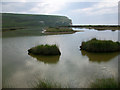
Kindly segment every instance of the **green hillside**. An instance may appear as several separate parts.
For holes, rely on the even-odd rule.
[[[49,15],[40,15],[26,14],[18,14],[6,13],[2,13],[2,23],[3,29],[6,28],[4,29],[9,28],[24,28],[39,27],[52,27],[61,26],[70,25],[72,22],[70,19],[65,16],[61,16]]]

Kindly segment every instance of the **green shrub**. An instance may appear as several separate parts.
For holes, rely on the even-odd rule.
[[[58,47],[56,46],[58,45],[51,45],[45,44],[47,45],[39,45],[28,50],[28,52],[36,55],[60,55],[61,54]]]
[[[111,40],[98,40],[95,38],[93,38],[93,39],[86,42],[82,42],[82,45],[80,46],[81,50],[84,50],[92,52],[107,52],[120,51],[120,43],[118,42],[114,42]]]

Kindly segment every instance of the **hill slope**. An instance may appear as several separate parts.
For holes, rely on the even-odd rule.
[[[65,16],[61,16],[49,15],[39,15],[25,14],[18,14],[6,13],[2,13],[2,27],[5,28],[19,28],[23,27],[21,28],[37,27],[52,27],[61,26],[70,25],[72,22],[70,19]]]

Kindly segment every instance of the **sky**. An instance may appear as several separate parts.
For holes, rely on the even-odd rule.
[[[72,19],[72,23],[75,25],[84,24],[118,24],[118,0],[5,0],[1,2],[2,4],[2,13],[14,13],[31,14],[38,14],[53,15],[57,15],[66,16],[71,19]]]

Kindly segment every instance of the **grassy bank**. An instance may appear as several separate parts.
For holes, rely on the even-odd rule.
[[[55,34],[53,33],[58,34],[62,34],[69,33],[67,34],[71,33],[75,33],[77,31],[75,31],[70,28],[46,28],[45,31],[46,29],[45,34]]]
[[[81,47],[80,45],[81,50],[83,50],[91,52],[109,52],[120,51],[120,43],[118,42],[114,42],[110,40],[97,40],[95,37],[94,39],[84,42],[83,41]]]
[[[3,32],[8,31],[21,30],[26,29],[23,27],[15,27],[11,28],[2,28],[2,30]]]
[[[44,29],[42,27],[40,28],[35,27],[37,28],[24,29],[20,29],[9,31],[3,31],[2,33],[2,37],[17,37],[30,36],[38,36],[45,35],[42,33],[42,29]]]
[[[102,88],[100,89],[105,88],[118,88],[119,87],[119,83],[117,82],[118,81],[113,78],[104,78],[100,79],[97,79],[93,82],[88,82],[91,83],[87,86],[83,88]],[[40,80],[32,87],[37,88],[66,88],[67,89],[71,87],[68,85],[62,85],[59,83],[53,81],[52,83],[52,81],[44,80]],[[78,88],[80,88],[79,86]]]
[[[95,29],[98,30],[120,30],[120,26],[118,25],[72,25],[70,26],[64,26],[67,27],[80,28]]]
[[[51,45],[45,44],[47,45],[39,45],[28,50],[28,52],[36,55],[60,55],[61,53],[59,50],[58,46],[56,45]]]

